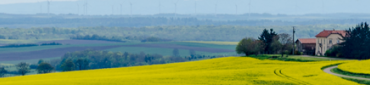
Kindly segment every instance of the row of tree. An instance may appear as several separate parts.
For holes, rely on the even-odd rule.
[[[269,29],[271,30],[269,31],[266,29],[264,29],[264,30],[258,39],[250,38],[245,38],[241,40],[238,44],[236,48],[236,52],[239,54],[244,54],[247,56],[254,54],[273,54],[280,53],[283,58],[284,54],[287,54],[292,51],[291,50],[293,47],[293,41],[292,37],[288,34],[284,33],[283,34],[279,34],[275,33],[273,29]]]
[[[92,34],[94,35],[79,35],[71,37],[70,38],[70,39],[83,40],[96,40],[111,41],[122,42],[126,42],[127,39],[123,39],[119,37],[114,37],[100,36],[96,34]]]
[[[0,77],[4,77],[5,74],[9,73],[14,74],[25,75],[30,72],[31,72],[30,64],[23,62],[20,63],[16,65],[15,64],[17,71],[13,72],[8,71],[4,68],[6,67],[0,67]],[[46,62],[42,62],[38,64],[36,69],[39,74],[50,73],[54,71],[56,69],[52,66],[50,66],[52,65]]]
[[[360,24],[355,27],[349,28],[350,29],[346,30],[346,34],[343,38],[343,42],[338,45],[333,47],[327,51],[325,55],[327,56],[344,58],[357,59],[370,59],[370,37],[370,29],[369,25],[365,22]]]
[[[12,44],[1,46],[0,47],[1,48],[9,48],[22,47],[27,47],[40,46],[54,45],[63,45],[61,43],[53,42],[49,43],[45,43],[37,44]]]
[[[124,52],[125,53],[117,52],[101,51],[93,50],[75,51],[77,52],[66,53],[60,60],[56,60],[50,61],[52,65],[52,66],[56,67],[56,70],[65,71],[81,70],[92,69],[111,68],[120,67],[137,66],[144,65],[161,64],[177,62],[192,61],[192,60],[207,59],[220,57],[224,57],[222,56],[215,56],[197,55],[194,50],[189,50],[190,56],[180,57],[179,50],[174,48],[173,52],[173,56],[164,56],[157,54],[146,54],[143,52],[137,53],[139,54]]]

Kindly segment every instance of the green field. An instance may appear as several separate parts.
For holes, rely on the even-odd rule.
[[[212,44],[203,43],[189,42],[160,42],[142,43],[138,42],[136,43],[130,42],[132,43],[105,43],[95,44],[97,43],[91,44],[88,43],[84,44],[67,44],[63,45],[45,46],[24,47],[14,48],[0,48],[0,57],[2,57],[1,54],[4,53],[16,53],[14,54],[27,52],[42,51],[46,51],[43,53],[45,53],[49,52],[47,51],[53,49],[58,49],[69,48],[73,49],[73,47],[84,47],[88,48],[93,47],[116,46],[118,46],[113,48],[103,49],[105,51],[120,52],[124,53],[125,52],[134,53],[138,53],[143,52],[147,54],[160,54],[164,56],[169,56],[173,55],[173,52],[174,48],[168,47],[170,48],[152,47],[148,47],[142,46],[140,47],[140,45],[169,45],[180,46],[192,48],[205,48],[214,49],[235,50],[235,45]],[[229,56],[236,55],[236,53],[234,52],[211,52],[201,51],[195,50],[195,51],[197,55],[214,56]],[[21,62],[25,62],[34,63],[38,61],[40,59],[48,60],[57,59],[61,57],[61,56],[57,57],[43,58],[38,58],[22,60],[2,61],[0,62],[2,63],[6,63],[15,64]],[[178,48],[181,56],[191,56],[189,51],[191,50],[187,49]],[[28,41],[24,40],[20,40],[19,41],[31,42],[35,42],[37,41],[30,40]],[[131,46],[129,45],[139,45],[139,46]]]

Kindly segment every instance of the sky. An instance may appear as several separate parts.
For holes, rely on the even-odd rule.
[[[122,14],[126,15],[133,14],[149,15],[163,13],[191,14],[234,14],[257,13],[284,14],[294,15],[299,14],[317,14],[340,13],[365,13],[370,14],[369,7],[370,0],[51,0],[50,5],[50,13],[59,14],[70,14],[68,13],[77,14],[100,15],[118,15]],[[48,6],[46,0],[0,0],[0,13],[19,14],[25,14],[48,13],[47,8]]]
[[[0,0],[0,4],[10,4],[23,3],[34,3],[39,2],[46,1],[48,0]],[[50,0],[53,1],[78,1],[76,0]]]

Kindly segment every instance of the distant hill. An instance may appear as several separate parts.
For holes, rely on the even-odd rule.
[[[62,14],[57,15],[53,14],[34,14],[30,15],[18,14],[0,14],[0,27],[17,28],[49,27],[94,27],[98,26],[113,27],[134,27],[157,26],[188,26],[211,25],[217,26],[222,25],[226,25],[249,26],[285,26],[308,25],[316,25],[339,24],[349,24],[353,25],[362,22],[370,21],[370,14],[327,14],[323,15],[319,14],[295,15],[280,15],[264,14],[260,14],[228,15],[199,15],[195,16],[191,15],[166,14],[150,15],[109,15],[109,16],[91,15]]]
[[[123,14],[127,15],[131,14],[146,15],[160,14],[164,13],[166,14],[170,13],[187,14],[234,14],[257,13],[284,14],[320,14],[343,13],[370,13],[370,11],[363,11],[368,10],[370,1],[368,0],[298,0],[246,0],[204,0],[70,0],[66,1],[60,0],[51,0],[50,7],[50,13],[61,14],[77,14],[100,15],[116,15]],[[8,4],[5,2],[11,2],[10,0],[8,1],[3,1],[0,6],[0,13],[22,14],[26,14],[47,13],[47,4],[46,0],[27,0],[28,3],[18,3]],[[25,0],[15,0],[12,2],[20,2]],[[132,6],[129,4],[132,3]],[[177,6],[174,4],[177,3]]]

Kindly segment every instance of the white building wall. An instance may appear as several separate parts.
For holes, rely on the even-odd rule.
[[[317,41],[316,45],[316,49],[315,53],[316,52],[315,54],[319,56],[322,56],[324,55],[327,50],[329,50],[332,46],[342,42],[344,41],[340,39],[342,39],[342,36],[338,34],[331,34],[327,37],[316,37]],[[322,48],[321,49],[320,44],[322,44]],[[319,51],[320,52],[322,52],[322,54],[320,55]]]

